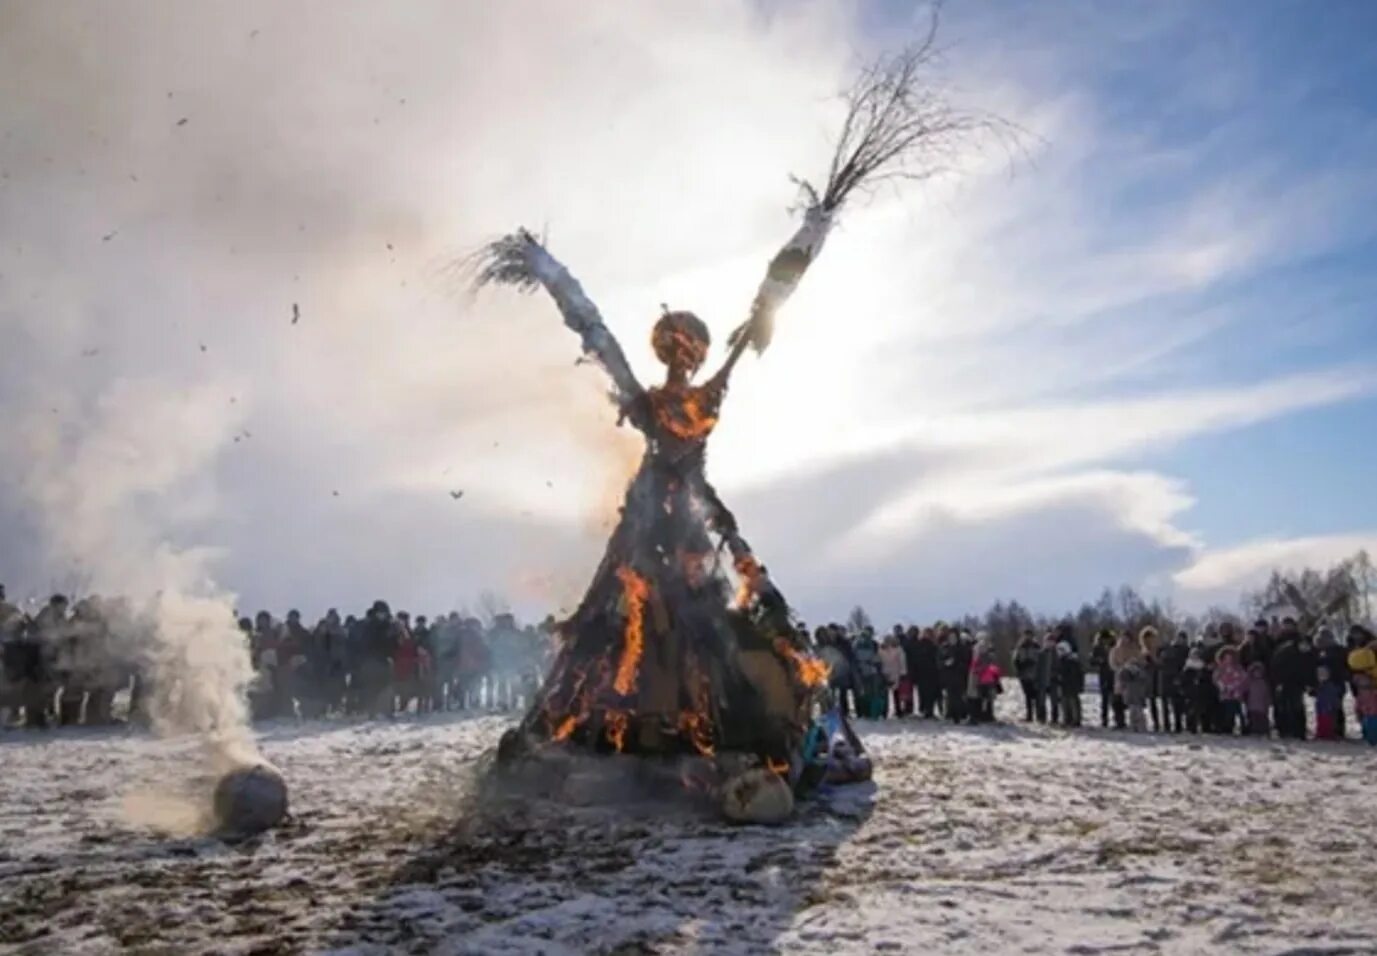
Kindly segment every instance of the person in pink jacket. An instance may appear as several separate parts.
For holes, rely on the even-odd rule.
[[[1237,650],[1231,646],[1226,646],[1219,651],[1214,672],[1214,681],[1220,695],[1222,723],[1221,732],[1228,734],[1234,733],[1235,727],[1241,725],[1243,705],[1248,693],[1248,676],[1240,664]]]

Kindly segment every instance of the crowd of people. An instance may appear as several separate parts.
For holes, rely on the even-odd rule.
[[[923,628],[897,625],[881,639],[868,624],[829,624],[805,633],[828,666],[830,698],[844,716],[941,718],[955,722],[993,722],[997,697],[1017,682],[1025,721],[1082,727],[1082,695],[1098,696],[1100,726],[1143,732],[1271,735],[1291,739],[1348,737],[1348,696],[1362,737],[1377,745],[1377,637],[1357,624],[1341,635],[1324,625],[1305,633],[1295,619],[1259,620],[1245,630],[1225,621],[1193,637],[1183,630],[1166,637],[1152,626],[1079,635],[1069,621],[1040,634],[1030,630],[1002,654],[986,634],[943,624]],[[379,600],[357,617],[331,609],[311,627],[293,609],[280,621],[267,611],[237,621],[254,673],[247,692],[253,718],[393,715],[407,710],[518,709],[531,699],[554,647],[554,620],[522,627],[511,614],[494,614],[488,624],[459,613],[414,617]],[[148,625],[122,601],[91,596],[73,603],[57,594],[33,614],[9,602],[0,584],[0,726],[20,718],[28,726],[100,724],[147,718],[148,687],[156,676],[147,665]]]
[[[1364,625],[1351,625],[1342,636],[1326,625],[1305,633],[1294,618],[1260,619],[1245,631],[1226,621],[1193,638],[1184,629],[1167,638],[1149,625],[1134,633],[1102,628],[1082,648],[1070,622],[1041,633],[1025,631],[1002,668],[990,637],[941,624],[925,628],[896,626],[881,641],[869,626],[854,631],[836,623],[815,629],[813,640],[830,665],[829,688],[843,713],[874,719],[914,716],[978,723],[994,720],[994,699],[1003,692],[1005,677],[1015,678],[1022,695],[1024,721],[1082,727],[1082,698],[1094,677],[1092,698],[1098,696],[1100,727],[1163,733],[1275,735],[1281,739],[1341,739],[1348,736],[1348,696],[1359,723],[1356,733],[1377,746],[1377,637]]]
[[[391,610],[385,601],[376,601],[364,614],[343,617],[333,608],[309,628],[295,609],[280,620],[265,610],[237,622],[253,670],[246,692],[252,719],[359,715],[384,716],[411,709],[423,712],[481,707],[497,710],[514,709],[530,697],[546,664],[552,623],[521,627],[511,614],[495,614],[488,625],[457,612],[429,619]],[[108,724],[123,720],[148,721],[151,683],[158,679],[157,646],[150,636],[155,623],[140,617],[126,601],[90,596],[73,603],[57,594],[33,614],[9,602],[0,584],[0,727],[15,721],[31,727]]]
[[[457,613],[443,614],[432,619],[400,610],[394,614],[386,601],[378,600],[361,616],[341,616],[332,608],[311,628],[306,627],[295,609],[280,623],[267,611],[240,620],[257,676],[250,695],[255,717],[354,715],[383,716],[414,709],[421,713],[481,706],[502,711],[518,708],[534,692],[552,646],[552,619],[539,626],[519,626],[512,614],[498,613],[486,628],[480,620]]]

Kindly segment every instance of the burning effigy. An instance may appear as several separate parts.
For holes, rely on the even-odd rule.
[[[662,384],[643,386],[582,285],[533,233],[521,228],[484,247],[475,259],[475,286],[506,285],[528,293],[543,288],[582,343],[584,354],[608,374],[619,419],[644,435],[646,453],[625,497],[619,520],[582,601],[558,630],[559,647],[553,664],[520,725],[504,738],[498,758],[507,766],[557,751],[664,758],[681,765],[684,784],[712,795],[729,817],[746,820],[777,820],[791,813],[794,795],[821,781],[869,776],[869,765],[858,738],[834,713],[829,730],[816,719],[827,685],[827,668],[792,620],[788,603],[706,475],[707,444],[722,411],[733,372],[748,347],[761,354],[770,343],[777,314],[818,256],[847,201],[880,183],[925,178],[961,138],[987,125],[981,117],[956,111],[923,79],[934,50],[935,22],[924,43],[867,67],[846,95],[846,113],[822,188],[801,181],[801,223],[770,261],[745,320],[730,336],[725,360],[703,379],[712,340],[706,323],[690,311],[665,309],[650,329],[653,352],[666,368]]]

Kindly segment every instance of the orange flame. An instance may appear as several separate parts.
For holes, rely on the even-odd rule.
[[[736,607],[741,608],[747,607],[754,595],[762,574],[759,563],[752,555],[747,554],[739,557],[734,561],[734,566],[741,580],[735,599]]]
[[[616,572],[623,585],[626,604],[625,648],[619,663],[613,683],[615,691],[622,696],[629,695],[635,688],[638,670],[644,647],[643,620],[644,607],[649,591],[647,581],[628,566],[623,564]]]
[[[818,687],[825,684],[829,675],[829,666],[820,659],[803,653],[796,649],[784,637],[776,637],[773,645],[777,653],[792,663],[801,682],[808,687]]]
[[[693,694],[693,709],[680,712],[679,729],[701,755],[711,757],[715,752],[711,719],[709,713],[709,681],[699,670],[696,661],[692,656],[686,660],[687,678]]]
[[[659,389],[654,395],[655,400],[653,404],[657,421],[664,430],[683,440],[690,441],[705,438],[715,427],[718,418],[706,411],[703,390],[690,387],[682,391],[665,388]]]
[[[624,751],[625,739],[629,724],[629,719],[627,713],[620,711],[607,711],[605,722],[607,737],[619,754]]]
[[[779,776],[787,776],[790,766],[788,762],[777,760],[773,758],[767,757],[766,762],[767,769]]]
[[[557,742],[567,740],[572,734],[577,724],[577,717],[570,715],[565,717],[552,734],[552,739]]]

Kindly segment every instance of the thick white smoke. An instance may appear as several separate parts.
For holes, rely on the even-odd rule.
[[[211,550],[181,547],[169,536],[169,528],[194,522],[198,513],[214,506],[214,491],[205,478],[212,460],[232,439],[239,411],[222,401],[220,389],[144,379],[134,382],[120,380],[97,392],[70,420],[55,423],[36,406],[7,420],[3,433],[9,466],[5,473],[36,531],[43,550],[31,557],[51,569],[73,568],[90,593],[124,600],[110,609],[107,657],[135,664],[143,684],[143,705],[157,734],[195,735],[204,742],[203,761],[187,767],[184,779],[165,782],[157,792],[137,781],[137,768],[130,768],[137,791],[127,805],[137,820],[175,830],[196,828],[209,818],[209,790],[189,801],[187,787],[194,781],[215,778],[234,767],[262,761],[247,722],[246,689],[253,674],[246,644],[235,623],[233,597],[216,585],[210,573]]]

